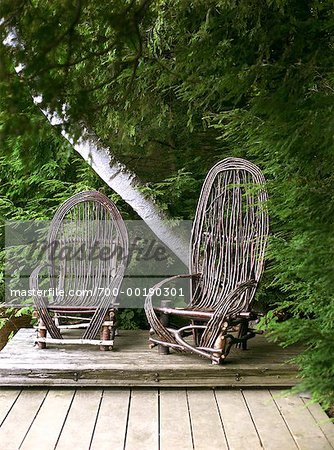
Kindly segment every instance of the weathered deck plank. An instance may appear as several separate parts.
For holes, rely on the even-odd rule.
[[[104,390],[103,395],[91,445],[91,450],[98,450],[106,448],[115,449],[123,449],[126,433],[128,413],[130,397],[130,393],[129,389],[121,390]]]
[[[304,404],[308,408],[314,419],[326,437],[326,438],[333,449],[334,449],[334,424],[330,420],[325,412],[321,408],[319,404],[315,403],[311,403],[303,399]]]
[[[192,450],[193,448],[191,427],[186,392],[185,390],[171,390],[160,390],[160,450]]]
[[[11,450],[17,450],[20,446],[26,435],[45,398],[47,391],[41,390],[23,390],[20,394],[0,428],[0,441],[2,449]]]
[[[167,356],[159,355],[156,349],[149,350],[147,344],[147,331],[123,332],[116,339],[116,349],[112,352],[101,352],[97,349],[89,346],[52,346],[44,350],[37,350],[33,345],[34,331],[27,329],[19,331],[13,339],[0,353],[0,382],[2,386],[65,386],[69,387],[92,386],[136,386],[157,387],[161,386],[176,387],[250,387],[288,387],[297,383],[298,368],[285,361],[299,352],[295,347],[287,350],[267,341],[263,336],[259,336],[250,343],[250,350],[244,351],[235,349],[223,365],[214,367],[208,360],[195,356],[173,353]]]
[[[235,449],[246,448],[259,449],[259,434],[264,450],[281,449],[317,450],[331,448],[334,426],[318,405],[307,405],[298,397],[289,395],[281,398],[279,391],[272,392],[266,389],[259,390],[167,389],[110,388],[105,390],[99,389],[64,390],[56,389],[24,389],[20,392],[16,391],[0,390],[0,410],[5,411],[5,418],[0,426],[0,448],[6,450],[29,449],[40,447],[44,450],[63,449],[96,449],[103,450],[116,449],[167,450]]]
[[[249,448],[253,450],[261,450],[262,448],[258,434],[248,410],[241,392],[237,390],[216,390],[215,394],[217,401],[227,440],[230,450],[240,450],[240,448]]]
[[[272,392],[274,400],[278,407],[284,419],[299,448],[302,448],[306,450],[331,450],[332,448],[322,431],[307,408],[305,406],[301,398],[294,396],[283,396]]]
[[[2,424],[13,405],[18,397],[21,391],[20,390],[4,389],[0,391],[0,425]]]
[[[38,442],[38,447],[45,449],[53,449],[55,446],[62,429],[68,411],[69,411],[74,394],[74,390],[52,390],[49,391],[30,428],[28,433],[23,442],[21,448],[23,450],[30,450],[36,447]],[[47,430],[47,432],[41,433],[41,430]]]
[[[93,435],[95,424],[102,395],[102,391],[100,390],[87,389],[76,391],[76,392],[72,403],[56,446],[56,450],[89,449]]]
[[[213,390],[209,391],[199,391],[191,389],[187,391],[188,395],[188,399],[194,446],[197,450],[206,450],[210,447],[210,450],[222,450],[228,448],[225,434],[223,426],[221,422],[219,413],[215,399]]]
[[[159,423],[158,400],[158,391],[156,390],[142,389],[144,390],[135,390],[131,392],[131,397],[125,445],[125,450],[138,450],[139,447],[142,450],[151,450],[159,448]]]
[[[298,448],[294,439],[275,404],[269,390],[245,390],[243,393],[252,418],[254,422],[264,448],[270,450],[294,450]]]

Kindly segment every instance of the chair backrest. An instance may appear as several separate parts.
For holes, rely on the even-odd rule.
[[[264,176],[256,165],[240,158],[226,158],[215,165],[209,172],[204,182],[198,204],[192,232],[190,254],[190,267],[191,273],[200,273],[199,277],[194,280],[192,287],[192,306],[199,309],[213,309],[224,300],[226,296],[241,283],[250,280],[258,282],[263,271],[264,255],[268,234],[268,218],[266,206],[267,195]],[[256,286],[243,294],[245,302],[248,308],[254,297]]]
[[[85,191],[74,195],[62,204],[58,209],[50,225],[48,236],[48,257],[50,265],[50,275],[51,287],[58,290],[53,300],[54,305],[84,307],[90,307],[99,306],[101,301],[108,297],[112,303],[122,280],[127,263],[128,253],[128,234],[123,220],[118,210],[113,202],[100,192],[94,191]],[[64,291],[63,295],[59,295],[60,291]]]

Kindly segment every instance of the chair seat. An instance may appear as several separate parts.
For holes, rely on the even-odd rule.
[[[192,309],[193,308],[178,308],[158,307],[153,308],[160,313],[170,314],[187,317],[189,318],[198,319],[209,320],[212,316],[214,312],[215,311],[206,311],[200,310],[200,311]]]
[[[95,312],[97,308],[91,307],[76,307],[56,306],[51,306],[47,308],[49,311],[59,313],[63,313],[82,314],[91,314]]]
[[[179,308],[159,307],[155,307],[154,310],[160,313],[181,316],[196,320],[210,320],[214,314],[214,310],[198,310],[191,308]],[[238,314],[235,318],[256,319],[258,314],[252,311],[243,311]]]

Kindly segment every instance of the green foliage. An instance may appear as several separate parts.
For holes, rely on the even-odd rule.
[[[147,328],[147,323],[145,315],[143,309],[137,309],[131,308],[133,309],[121,309],[117,315],[118,325],[120,329],[128,330],[145,329]]]
[[[60,112],[64,103],[68,105],[69,130],[76,137],[79,123],[86,123],[112,149],[116,156],[148,183],[145,189],[176,217],[190,218],[193,214],[200,184],[208,168],[218,159],[232,155],[249,158],[265,171],[270,195],[271,235],[268,266],[260,295],[261,303],[277,310],[266,317],[273,337],[286,346],[297,341],[306,347],[298,360],[301,366],[302,388],[311,390],[317,399],[334,403],[333,378],[334,357],[332,352],[334,320],[333,284],[334,280],[334,162],[333,81],[334,11],[330,0],[269,0],[260,2],[253,0],[198,0],[190,3],[183,0],[116,2],[89,1],[83,2],[2,0],[0,16],[4,18],[1,40],[6,36],[10,27],[14,27],[25,49],[2,47],[0,56],[3,61],[1,82],[3,109],[8,120],[1,130],[8,135],[25,136],[37,143],[39,119],[32,115],[33,108],[27,101],[27,85],[34,92],[43,94],[44,105]],[[15,214],[24,215],[28,203],[32,211],[47,211],[57,201],[43,193],[40,201],[36,201],[34,186],[56,193],[60,191],[47,184],[32,182],[17,192],[13,182],[11,189],[16,193]],[[49,167],[55,179],[64,181],[63,192],[75,189],[76,177],[68,179],[59,168]],[[5,196],[1,201],[6,215],[12,210],[13,198]],[[25,64],[20,82],[14,74],[13,64]],[[29,160],[40,147],[30,146]],[[133,320],[124,312],[124,320]],[[277,320],[283,315],[287,320]]]
[[[161,209],[167,210],[175,218],[189,219],[194,213],[197,197],[193,194],[199,191],[201,183],[193,177],[192,173],[187,171],[183,168],[178,170],[176,174],[167,178],[160,182],[153,183],[149,183],[141,188],[141,192],[155,199],[159,204]]]
[[[45,138],[37,140],[29,160],[25,154],[27,150],[27,141],[24,136],[10,136],[2,142],[6,150],[0,158],[0,241],[1,245],[0,256],[0,305],[5,299],[4,275],[6,251],[4,247],[5,239],[5,221],[13,221],[51,220],[58,205],[77,192],[88,189],[94,189],[107,190],[106,194],[116,202],[126,218],[128,211],[117,195],[109,190],[88,165],[78,156],[74,152],[44,121],[41,125],[45,128],[40,134]],[[2,314],[0,321],[0,329],[14,317],[19,317],[23,315],[31,315],[31,308],[25,307],[19,309],[7,308]],[[32,123],[36,120],[32,113]]]

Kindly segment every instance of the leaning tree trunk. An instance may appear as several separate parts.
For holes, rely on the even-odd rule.
[[[131,206],[156,235],[184,264],[188,265],[188,244],[185,239],[172,224],[154,202],[152,199],[146,197],[140,190],[141,184],[135,175],[113,157],[109,149],[105,148],[94,135],[84,129],[80,138],[74,143],[71,137],[65,130],[65,120],[51,111],[45,110],[40,107],[42,96],[33,96],[33,100],[47,118],[51,125],[57,125],[62,127],[62,135],[71,143],[74,148],[103,180]],[[15,29],[11,29],[4,43],[11,47],[19,47],[24,48],[23,44],[17,39],[17,34]],[[19,77],[24,66],[21,64],[15,68]]]
[[[74,148],[93,169],[115,192],[119,194],[124,201],[131,206],[134,210],[156,235],[184,264],[188,265],[188,242],[186,242],[185,237],[179,233],[177,228],[171,226],[171,222],[159,209],[153,200],[144,195],[140,190],[141,184],[137,177],[122,164],[115,160],[111,155],[110,151],[100,144],[98,140],[85,132],[79,140],[75,143],[71,142],[71,138],[63,131],[62,134],[72,144]]]
[[[95,135],[84,130],[80,138],[75,143],[63,127],[61,133],[64,137],[82,157],[107,184],[111,188],[120,195],[123,200],[133,208],[133,209],[165,245],[186,265],[188,265],[188,243],[185,237],[172,223],[158,207],[152,199],[144,195],[140,190],[142,185],[136,176],[113,157],[109,149],[103,146]],[[51,125],[61,125],[64,123],[61,118],[42,109],[41,110]],[[37,106],[40,102],[40,98],[34,96],[34,101]]]

